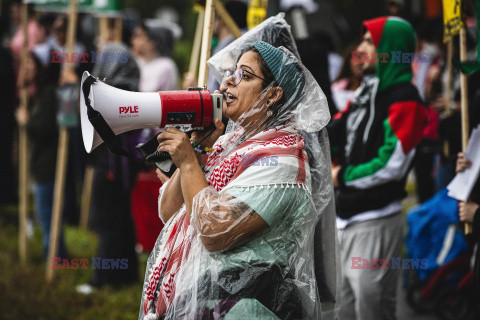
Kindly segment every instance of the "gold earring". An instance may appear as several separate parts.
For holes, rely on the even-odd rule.
[[[267,110],[267,116],[269,117],[273,115],[273,113],[270,109],[268,112]]]

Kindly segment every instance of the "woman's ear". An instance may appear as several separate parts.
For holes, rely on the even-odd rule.
[[[272,92],[270,96],[269,101],[273,104],[277,102],[282,98],[283,94],[283,88],[279,87],[274,87],[273,89],[272,87]]]

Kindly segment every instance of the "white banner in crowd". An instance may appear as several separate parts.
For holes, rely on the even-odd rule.
[[[480,172],[480,126],[478,126],[472,131],[465,154],[465,158],[470,160],[472,162],[472,166],[464,171],[457,174],[447,187],[449,196],[456,199],[460,201],[467,201],[471,193]]]

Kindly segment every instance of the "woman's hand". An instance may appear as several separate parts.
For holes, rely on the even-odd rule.
[[[469,201],[467,202],[459,202],[459,215],[460,221],[464,222],[471,223],[473,222],[476,211],[479,208],[479,204],[478,204],[474,202]]]
[[[223,123],[220,119],[216,119],[214,123],[215,129],[213,133],[209,135],[206,139],[201,142],[201,146],[205,147],[209,147],[211,148],[218,139],[223,133],[225,127]],[[196,131],[192,133],[191,137],[194,142],[199,142],[214,128],[210,127],[203,131]]]
[[[175,164],[180,169],[184,166],[190,164],[198,164],[196,155],[192,147],[189,139],[187,134],[175,128],[169,127],[162,133],[158,135],[157,139],[159,143],[158,151],[162,152],[164,151],[169,153],[172,158],[172,160]]]
[[[463,153],[458,153],[458,156],[456,164],[456,173],[462,172],[463,171],[472,166],[471,161],[465,158],[465,154]]]

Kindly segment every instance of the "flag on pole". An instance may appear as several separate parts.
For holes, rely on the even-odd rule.
[[[200,12],[200,11],[205,9],[205,2],[207,1],[203,0],[194,0],[194,11],[199,12]]]
[[[454,36],[458,35],[461,29],[463,28],[464,24],[462,20],[461,13],[461,0],[443,0],[443,9],[444,31],[444,36],[443,40],[445,44],[446,43],[451,40]]]
[[[250,0],[247,13],[247,25],[249,30],[253,28],[259,24],[264,21],[267,15],[268,0]]]

